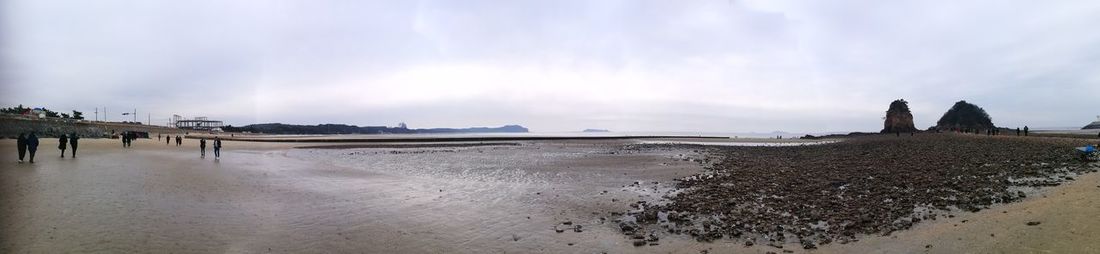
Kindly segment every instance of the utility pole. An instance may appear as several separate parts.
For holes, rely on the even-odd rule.
[[[136,114],[137,112],[135,107],[133,114],[133,122],[137,123],[135,122],[137,122],[136,119],[137,115]]]
[[[104,122],[108,122],[108,111],[106,107],[104,107],[104,113],[105,115]]]
[[[95,121],[99,121],[98,116],[98,107],[96,107],[95,110]]]

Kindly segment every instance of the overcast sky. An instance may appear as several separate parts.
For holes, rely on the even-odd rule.
[[[889,102],[902,97],[910,102],[918,128],[930,127],[957,100],[967,100],[985,108],[999,126],[1083,126],[1100,114],[1100,1],[633,1],[168,1],[101,1],[1,0],[0,9],[0,106],[44,106],[56,110],[83,110],[90,119],[96,107],[107,107],[113,121],[136,108],[143,122],[147,113],[160,125],[172,114],[222,119],[233,125],[274,122],[303,124],[336,123],[392,126],[406,121],[411,128],[522,125],[534,131],[576,131],[587,128],[635,131],[767,132],[878,131]]]

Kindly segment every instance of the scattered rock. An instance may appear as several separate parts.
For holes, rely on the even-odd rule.
[[[923,220],[936,220],[939,216],[957,217],[944,211],[958,210],[976,212],[998,204],[1014,202],[1026,198],[1014,187],[1049,187],[1068,181],[1066,176],[1094,170],[1066,152],[1079,144],[1070,140],[1054,139],[994,139],[981,135],[959,134],[928,134],[902,139],[889,135],[849,136],[846,141],[824,145],[779,147],[731,147],[709,148],[709,161],[703,173],[678,179],[675,185],[678,194],[667,197],[667,202],[630,204],[637,210],[629,213],[639,224],[617,222],[625,235],[633,235],[651,226],[675,234],[688,234],[700,241],[710,241],[727,237],[731,239],[765,237],[771,246],[781,245],[784,237],[797,236],[804,249],[837,241],[842,243],[855,242],[860,235],[888,235],[892,232],[908,229]],[[679,145],[637,145],[627,149],[652,149]],[[931,213],[914,214],[914,208],[925,209]],[[822,222],[827,228],[806,228]],[[657,216],[658,211],[668,216]]]
[[[1034,226],[1039,225],[1042,223],[1038,221],[1030,221],[1025,224],[1029,226]]]

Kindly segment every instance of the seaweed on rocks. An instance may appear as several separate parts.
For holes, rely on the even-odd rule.
[[[892,232],[907,229],[924,220],[933,220],[959,210],[975,212],[996,204],[1013,202],[1027,197],[1022,189],[1057,185],[1073,179],[1075,175],[1096,171],[1093,167],[1074,159],[1072,150],[1081,140],[1049,138],[991,137],[956,134],[923,134],[911,137],[896,137],[889,135],[855,137],[839,143],[809,146],[769,147],[725,147],[706,150],[714,160],[703,174],[678,179],[676,194],[667,196],[665,202],[653,204],[639,203],[625,216],[631,219],[619,224],[623,233],[636,238],[657,229],[672,234],[685,234],[704,242],[725,238],[777,247],[792,243],[807,249],[834,242],[852,242],[862,235],[888,235]]]

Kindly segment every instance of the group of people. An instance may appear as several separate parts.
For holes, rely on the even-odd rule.
[[[220,157],[220,150],[222,146],[221,138],[217,137],[216,136],[213,140],[213,150],[215,155],[215,159],[221,158]],[[206,146],[206,138],[201,138],[199,143],[200,149],[200,156],[201,158],[205,158]]]
[[[137,138],[137,134],[132,132],[125,132],[120,135],[121,136],[121,140],[124,148],[127,147],[131,147],[132,145],[132,141]]]
[[[214,154],[216,159],[220,157],[220,150],[222,147],[222,142],[220,138],[216,136],[213,140],[213,148]],[[205,138],[200,138],[199,146],[200,148],[200,157],[205,159],[207,139]],[[179,135],[176,135],[174,138],[176,146],[181,146],[183,138]],[[163,137],[165,139],[166,145],[170,145],[173,138],[170,134]],[[161,134],[158,134],[158,140],[162,138]]]
[[[34,163],[34,159],[39,145],[39,139],[35,132],[30,132],[29,135],[24,133],[20,133],[17,139],[18,161],[19,163],[23,163],[25,158],[29,157],[29,163]],[[78,146],[79,137],[75,132],[68,135],[64,134],[60,135],[58,148],[61,152],[60,157],[64,158],[65,150],[71,147],[71,157],[75,159]]]
[[[37,135],[33,132],[28,135],[23,134],[25,133],[20,133],[17,140],[17,146],[19,158],[19,163],[23,163],[25,156],[29,151],[29,162],[34,164],[34,159],[37,149],[39,142]]]
[[[164,138],[166,145],[170,145],[173,140],[175,141],[177,147],[182,145],[183,138],[179,135],[176,135],[174,138],[170,135],[165,135]],[[161,134],[158,134],[158,141],[162,138]]]
[[[71,157],[76,159],[76,153],[78,145],[79,136],[74,132],[69,135],[62,134],[59,138],[59,143],[58,148],[61,152],[61,158],[65,157],[66,144],[70,144],[68,145],[71,146]],[[32,156],[32,162],[33,160],[33,154]]]
[[[17,147],[19,159],[18,162],[23,163],[25,158],[29,158],[29,163],[34,163],[35,156],[39,145],[39,139],[35,132],[29,132],[29,134],[25,133],[20,133],[17,140]],[[64,159],[66,150],[71,150],[71,158],[76,158],[76,153],[78,146],[80,137],[74,132],[70,134],[61,134],[58,138],[58,148],[61,152],[60,157]],[[131,147],[133,140],[137,138],[137,134],[132,132],[125,132],[120,135],[123,143],[123,147]],[[213,150],[216,159],[220,158],[220,151],[222,147],[222,140],[218,137],[213,138]],[[200,157],[205,158],[206,152],[207,138],[200,138],[199,146],[200,148]],[[179,134],[174,137],[176,146],[181,146],[183,138]],[[171,136],[164,136],[167,145],[174,139]],[[158,140],[162,137],[159,133]]]

